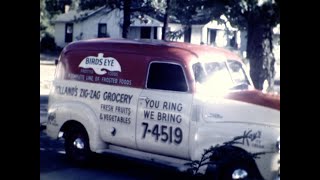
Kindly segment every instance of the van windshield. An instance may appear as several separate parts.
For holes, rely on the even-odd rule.
[[[209,90],[235,90],[248,89],[250,83],[240,62],[232,60],[227,60],[229,61],[217,62],[195,63],[192,67],[197,84],[202,88]]]

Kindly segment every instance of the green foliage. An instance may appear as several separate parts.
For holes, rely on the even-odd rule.
[[[80,0],[80,1],[79,5],[81,10],[88,10],[95,9],[95,8],[103,6],[111,2],[110,0]]]
[[[181,24],[186,25],[191,25],[191,24],[195,19],[195,17],[194,16],[198,14],[198,10],[200,9],[203,4],[203,1],[201,0],[172,0],[171,3],[171,8],[169,12],[170,14],[178,19]]]
[[[219,166],[225,164],[227,160],[231,157],[233,158],[235,157],[246,160],[246,159],[251,158],[251,159],[260,158],[260,154],[261,156],[267,152],[252,153],[243,151],[234,151],[233,149],[234,145],[239,144],[239,140],[242,140],[250,137],[246,136],[237,136],[231,140],[223,143],[222,145],[218,144],[214,145],[216,146],[212,146],[208,149],[205,149],[203,154],[202,155],[200,160],[195,160],[189,163],[184,164],[190,167],[188,171],[189,172],[191,172],[193,176],[198,176],[202,175],[199,172],[200,168],[206,165],[212,164],[215,165]],[[225,152],[229,152],[227,156]],[[229,155],[232,154],[234,155]]]
[[[56,45],[54,39],[54,37],[48,33],[45,33],[40,42],[40,52],[43,52],[48,51],[52,52],[56,50]]]
[[[105,6],[105,5],[111,8],[112,9],[116,8],[123,9],[124,7],[125,0],[78,0],[76,1],[80,1],[79,6],[81,10],[89,10],[94,9],[98,7]],[[145,11],[146,9],[151,11],[154,9],[151,9],[151,3],[155,1],[149,0],[131,0],[131,12],[138,11],[136,10]]]
[[[72,2],[70,8],[72,10],[80,11],[81,10],[80,7],[81,0],[72,0]]]
[[[46,7],[45,0],[40,0],[40,41],[42,37],[43,37],[44,33],[48,26],[48,14],[46,10]]]
[[[168,40],[171,41],[176,41],[181,38],[184,33],[184,31],[185,30],[181,29],[176,31],[171,31],[167,32],[167,33],[166,35]]]
[[[40,42],[45,36],[49,37],[48,36],[49,33],[51,37],[52,35],[54,30],[53,29],[53,25],[51,21],[55,16],[64,12],[65,5],[70,5],[72,2],[72,0],[40,0]]]
[[[48,11],[49,17],[50,19],[54,17],[54,16],[59,14],[64,13],[65,7],[65,5],[70,5],[72,4],[72,0],[45,0],[46,6],[46,10]]]

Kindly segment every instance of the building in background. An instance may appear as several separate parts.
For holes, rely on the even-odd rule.
[[[123,11],[118,9],[111,9],[105,6],[92,10],[88,10],[77,12],[66,7],[65,13],[59,15],[53,20],[54,26],[54,36],[56,45],[62,48],[71,42],[79,40],[108,37],[115,38],[122,38],[122,33]],[[232,27],[229,23],[221,24],[214,20],[208,21],[201,21],[201,19],[196,17],[192,21],[191,27],[186,29],[183,25],[172,19],[168,25],[169,33],[180,33],[179,38],[173,38],[172,40],[180,42],[188,42],[194,44],[202,44],[228,48],[239,53],[242,57],[246,58],[247,35],[246,31],[240,31],[237,29]],[[163,23],[160,18],[154,18],[142,13],[132,13],[128,37],[130,39],[161,39]],[[280,64],[280,44],[278,43],[280,38],[280,26],[277,26],[274,31],[274,52],[277,60],[277,64]]]
[[[57,46],[62,47],[73,41],[95,38],[107,37],[118,38],[122,38],[122,32],[123,12],[118,9],[110,9],[104,6],[93,10],[88,10],[77,12],[73,10],[69,11],[67,10],[65,13],[58,16],[53,20],[55,32],[54,35]],[[240,32],[230,26],[228,29],[234,31],[232,36],[228,35],[225,26],[216,22],[218,21],[202,22],[195,22],[175,41],[183,42],[187,42],[195,44],[204,44],[222,47],[230,46],[232,38],[234,38],[234,44],[238,44],[237,48],[240,48]],[[138,13],[133,13],[131,20],[131,23],[129,31],[128,38],[133,39],[161,39],[163,22],[160,20],[156,19],[144,14]],[[176,22],[168,24],[169,31],[174,32],[184,29],[182,25]]]

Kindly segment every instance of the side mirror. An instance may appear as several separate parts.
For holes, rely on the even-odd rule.
[[[58,63],[58,59],[55,59],[55,65],[59,64]]]

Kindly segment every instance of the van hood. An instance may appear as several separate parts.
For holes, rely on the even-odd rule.
[[[255,90],[244,90],[246,91],[242,91],[232,92],[225,96],[226,99],[236,100],[239,101],[257,105],[264,106],[270,108],[275,109],[280,111],[280,95],[276,95],[265,93],[261,92],[263,91]]]
[[[227,123],[231,123],[252,124],[266,126],[280,127],[280,96],[276,95],[266,94],[257,90],[246,90],[244,91],[231,92],[221,98],[221,97],[202,99],[201,97],[200,103],[203,108],[202,115],[206,122]]]

